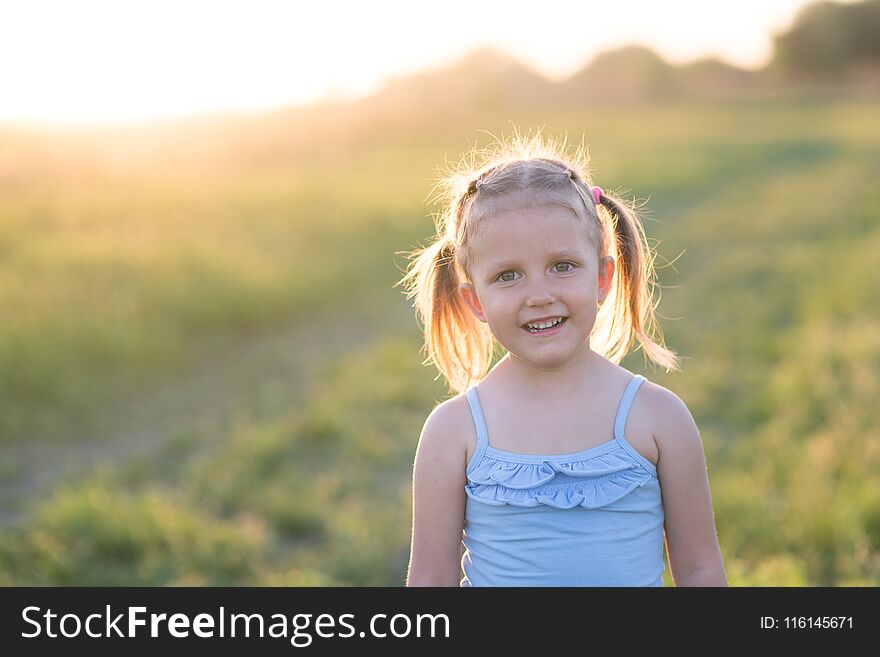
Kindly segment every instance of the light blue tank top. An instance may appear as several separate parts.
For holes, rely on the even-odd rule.
[[[475,385],[466,392],[477,433],[477,447],[467,466],[466,503],[461,586],[662,586],[664,526],[664,512],[656,467],[631,446],[624,436],[627,414],[644,376],[635,375],[624,392],[615,418],[614,439],[582,452],[557,455],[530,455],[499,450],[489,446],[487,429]]]

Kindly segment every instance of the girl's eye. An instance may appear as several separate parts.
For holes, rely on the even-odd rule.
[[[514,270],[508,270],[503,272],[496,277],[496,280],[503,282],[512,282],[516,278],[505,278],[505,274],[515,274]],[[560,273],[568,273],[572,271],[575,265],[572,262],[562,262],[556,263],[557,266],[562,265],[567,268],[562,269]]]

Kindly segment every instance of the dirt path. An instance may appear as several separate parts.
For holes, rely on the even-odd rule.
[[[180,378],[112,407],[95,423],[96,429],[88,435],[71,435],[50,443],[32,442],[0,449],[6,475],[0,482],[0,529],[24,521],[26,503],[47,494],[60,483],[83,477],[102,465],[117,466],[173,448],[176,441],[186,442],[186,449],[206,450],[227,434],[233,424],[244,415],[250,421],[272,420],[303,401],[309,383],[331,362],[388,334],[390,327],[415,327],[412,310],[397,292],[387,292],[377,304],[362,303],[360,308],[340,308],[320,313],[239,344],[229,345]]]

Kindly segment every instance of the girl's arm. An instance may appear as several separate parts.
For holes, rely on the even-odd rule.
[[[658,471],[664,508],[666,545],[671,573],[676,586],[728,586],[715,525],[704,451],[698,428],[689,410],[679,397],[665,388],[654,386],[652,392],[656,421],[654,435],[659,450]]]
[[[444,402],[433,411],[424,424],[416,453],[413,478],[413,515],[411,551],[406,586],[459,586],[461,575],[461,553],[466,495],[466,430],[462,425],[462,403],[466,403],[466,398],[458,397]]]

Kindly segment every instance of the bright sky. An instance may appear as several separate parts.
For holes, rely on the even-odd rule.
[[[758,67],[770,57],[772,35],[789,27],[795,12],[809,0],[740,0],[720,3],[703,0],[631,0],[527,2],[508,0],[371,0],[367,2],[251,0],[19,0],[0,0],[0,120],[62,123],[150,119],[211,111],[246,111],[309,102],[325,96],[362,96],[377,89],[384,79],[447,63],[480,45],[494,45],[551,78],[564,78],[579,69],[600,51],[634,42],[648,45],[675,64],[711,54],[743,67]]]

